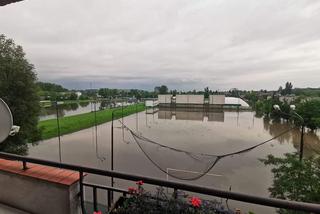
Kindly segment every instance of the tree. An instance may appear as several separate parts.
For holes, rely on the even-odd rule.
[[[52,83],[44,82],[37,82],[38,87],[43,91],[59,92],[66,92],[69,90],[65,88],[64,88],[60,85]]]
[[[291,82],[286,82],[285,87],[282,91],[281,95],[282,94],[283,95],[287,95],[292,93],[292,90],[293,86]]]
[[[162,94],[167,94],[168,92],[168,87],[165,85],[161,85],[159,88],[159,93]]]
[[[320,100],[311,100],[307,101],[302,101],[297,107],[297,113],[302,116],[302,117],[304,120],[304,125],[312,130],[314,130],[320,128]]]
[[[209,98],[210,92],[209,93],[209,88],[207,87],[205,88],[204,89],[204,98]]]
[[[38,88],[36,84],[37,77],[34,71],[34,66],[27,61],[25,54],[21,46],[15,44],[12,39],[7,39],[4,35],[0,35],[0,96],[9,106],[12,112],[14,120],[14,124],[20,126],[20,131],[15,137],[10,137],[0,145],[0,150],[13,153],[26,154],[27,150],[27,143],[39,139],[40,135],[37,126],[40,108],[39,99],[37,92]]]
[[[70,100],[77,100],[78,99],[78,95],[74,92],[71,92],[68,98]]]
[[[288,200],[292,200],[313,203],[320,203],[320,157],[316,158],[312,157],[305,159],[301,162],[297,154],[286,154],[284,158],[278,158],[271,155],[261,161],[266,165],[270,165],[273,167],[272,170],[274,176],[273,185],[269,189],[271,196],[276,198]],[[284,214],[301,214],[306,212],[291,211],[289,210],[279,209],[277,213]]]

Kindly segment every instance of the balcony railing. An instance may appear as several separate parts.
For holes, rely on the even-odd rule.
[[[165,187],[174,189],[174,191],[180,190],[212,196],[249,203],[277,208],[292,209],[290,210],[303,211],[313,213],[320,213],[320,205],[316,204],[293,201],[262,197],[240,193],[225,191],[213,188],[170,181],[149,177],[125,173],[116,171],[104,170],[93,168],[70,164],[62,163],[51,161],[16,155],[0,152],[0,158],[5,159],[20,161],[22,162],[21,167],[26,170],[27,168],[27,163],[31,163],[71,170],[79,172],[80,178],[80,192],[81,208],[83,213],[86,213],[84,206],[84,186],[92,188],[93,194],[93,198],[94,210],[97,211],[97,189],[102,189],[107,191],[108,201],[107,207],[111,208],[112,196],[112,192],[119,192],[125,195],[129,193],[125,190],[113,187],[84,182],[84,173],[86,173],[131,181],[143,180],[147,184]]]

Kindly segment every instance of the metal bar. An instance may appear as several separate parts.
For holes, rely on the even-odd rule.
[[[23,170],[27,170],[28,169],[27,164],[27,162],[25,161],[23,161]]]
[[[55,167],[77,171],[81,173],[89,173],[104,176],[112,177],[120,179],[135,181],[142,180],[146,183],[149,184],[172,188],[176,188],[184,191],[188,191],[196,193],[204,194],[213,196],[250,203],[273,207],[280,208],[296,210],[318,213],[320,213],[320,205],[316,204],[284,200],[281,199],[267,198],[240,193],[227,191],[196,185],[187,184],[178,182],[168,181],[155,178],[131,174],[115,171],[105,170],[63,163],[22,156],[0,152],[0,158],[10,159],[12,160],[23,161]],[[80,181],[82,183],[81,178]]]
[[[79,184],[80,182],[80,196],[81,206],[82,214],[86,214],[86,212],[84,204],[84,195],[83,180],[84,175],[83,171],[79,171],[79,175],[80,179]]]
[[[177,190],[178,191],[175,187],[174,189],[173,196],[174,199],[177,199],[178,195],[178,194]]]
[[[97,199],[97,188],[95,187],[91,188],[93,189],[93,203],[94,211],[97,212],[98,212]]]
[[[111,193],[108,189],[107,191],[107,209],[109,210],[111,207]]]

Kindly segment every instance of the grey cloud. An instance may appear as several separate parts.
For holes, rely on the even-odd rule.
[[[71,88],[88,88],[89,82],[95,82],[98,87],[117,87],[151,89],[156,85],[166,84],[172,88],[183,89],[202,89],[206,86],[222,90],[234,87],[246,89],[273,89],[287,81],[292,81],[296,87],[319,87],[320,71],[320,2],[313,0],[292,1],[288,0],[279,1],[275,0],[262,1],[246,0],[242,1],[234,0],[227,1],[223,0],[175,0],[166,2],[155,0],[119,0],[115,1],[107,0],[88,1],[84,0],[53,1],[47,0],[28,0],[0,8],[0,31],[23,46],[29,59],[35,66],[40,80],[62,83]]]

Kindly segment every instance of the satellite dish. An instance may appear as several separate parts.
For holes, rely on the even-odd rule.
[[[11,133],[11,132],[13,125],[13,118],[10,110],[6,103],[0,98],[0,143],[2,143]]]

